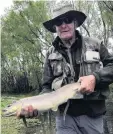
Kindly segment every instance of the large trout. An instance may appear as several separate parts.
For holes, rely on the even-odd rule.
[[[21,110],[21,109],[26,107],[27,106],[32,105],[35,110],[36,108],[39,112],[43,112],[52,109],[50,110],[57,111],[58,106],[66,102],[70,99],[78,99],[83,98],[83,95],[78,92],[78,91],[80,87],[80,83],[70,83],[72,84],[68,84],[60,88],[55,91],[49,92],[51,93],[46,93],[39,95],[31,97],[29,97],[21,99],[5,108],[3,111],[3,116],[15,116],[17,111]]]

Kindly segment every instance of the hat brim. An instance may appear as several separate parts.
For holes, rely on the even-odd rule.
[[[67,12],[66,13],[59,16],[55,18],[50,20],[43,23],[44,27],[49,31],[53,33],[56,33],[56,31],[54,27],[55,23],[58,18],[65,17],[70,17],[74,20],[76,20],[78,24],[77,27],[81,26],[85,20],[87,16],[82,12],[73,10]]]

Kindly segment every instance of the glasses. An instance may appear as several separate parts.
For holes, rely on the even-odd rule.
[[[73,19],[69,18],[59,18],[61,19],[57,19],[55,22],[56,27],[57,26],[61,26],[63,23],[68,24],[72,23]]]

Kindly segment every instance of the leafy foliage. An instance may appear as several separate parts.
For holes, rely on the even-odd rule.
[[[34,89],[38,89],[40,88],[43,63],[44,57],[45,57],[43,51],[47,49],[50,45],[50,41],[46,39],[51,39],[51,35],[47,33],[46,32],[42,25],[43,22],[48,19],[46,3],[43,1],[34,2],[32,1],[26,2],[28,1],[14,1],[14,5],[13,7],[6,16],[2,18],[2,31],[1,36],[2,46],[1,50],[2,56],[2,91],[6,91],[21,92],[28,92]]]

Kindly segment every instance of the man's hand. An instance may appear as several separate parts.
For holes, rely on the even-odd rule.
[[[19,117],[19,119],[23,117],[29,118],[32,118],[38,116],[38,110],[34,109],[33,106],[29,105],[31,106],[28,106],[24,108],[20,111],[17,111],[16,115],[18,119]]]
[[[81,83],[81,87],[80,87],[79,91],[84,94],[85,92],[86,94],[94,92],[94,89],[96,84],[96,80],[94,75],[89,75],[87,76],[80,77],[78,81]]]

